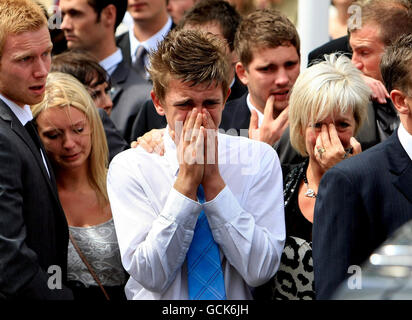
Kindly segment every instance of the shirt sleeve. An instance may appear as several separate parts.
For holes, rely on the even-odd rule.
[[[107,186],[123,264],[126,270],[137,282],[148,290],[155,292],[162,292],[167,289],[175,277],[176,273],[181,267],[184,261],[193,236],[193,231],[201,208],[200,204],[184,196],[172,188],[168,194],[166,202],[161,211],[157,212],[149,200],[149,195],[145,194],[151,188],[145,188],[145,182],[143,176],[133,170],[124,162],[119,161],[115,158],[112,162],[109,169]],[[150,200],[157,198],[152,196]]]
[[[219,245],[226,258],[236,269],[249,286],[256,287],[268,281],[275,273],[279,267],[280,259],[284,247],[285,235],[284,208],[282,174],[278,158],[272,148],[267,151],[259,162],[255,162],[254,166],[259,166],[260,170],[251,176],[249,185],[244,188],[247,192],[241,206],[228,185],[212,200],[205,204],[205,212],[215,240]]]

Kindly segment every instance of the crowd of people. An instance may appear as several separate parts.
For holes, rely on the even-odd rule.
[[[0,0],[0,298],[7,300],[31,299],[38,300],[277,300],[332,299],[338,287],[347,280],[349,266],[362,266],[371,254],[402,225],[412,219],[412,69],[412,2],[408,0],[362,0],[333,2],[339,12],[331,41],[310,52],[308,67],[301,71],[300,38],[292,18],[275,8],[283,1],[247,1],[201,0],[60,0],[62,39],[50,28],[47,12],[36,0]],[[360,7],[362,25],[344,24],[349,4]],[[115,34],[127,11],[132,22],[124,34]]]

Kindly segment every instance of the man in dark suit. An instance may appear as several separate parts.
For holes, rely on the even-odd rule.
[[[205,0],[196,4],[190,11],[186,12],[185,16],[180,22],[177,28],[192,29],[198,29],[213,33],[227,41],[228,45],[228,49],[233,66],[233,80],[231,86],[231,92],[228,101],[235,99],[243,95],[248,89],[242,84],[235,74],[234,66],[238,60],[236,53],[234,51],[234,39],[236,31],[241,19],[240,15],[232,5],[225,1],[217,0]],[[166,120],[164,116],[160,116],[155,110],[152,100],[150,99],[144,103],[137,117],[134,122],[132,130],[131,140],[134,140],[153,129],[157,129],[166,127]]]
[[[149,64],[149,53],[157,48],[157,44],[163,39],[174,26],[173,22],[167,11],[167,0],[152,0],[144,2],[137,0],[127,0],[128,4],[128,11],[133,19],[133,27],[129,31],[117,37],[116,41],[117,45],[121,48],[125,61],[135,69],[137,73],[147,80],[149,77],[146,69]]]
[[[409,95],[412,89],[412,73],[410,67],[412,60],[412,35],[408,34],[402,37],[386,50],[381,62],[381,74],[400,118],[400,126],[387,140],[360,154],[340,163],[325,173],[321,181],[315,207],[313,234],[313,254],[315,278],[315,289],[318,300],[331,298],[337,287],[350,273],[349,267],[362,265],[373,251],[398,228],[412,218],[412,100]]]
[[[116,127],[127,141],[130,133],[132,123],[139,110],[139,105],[150,97],[151,84],[130,68],[128,61],[129,57],[122,54],[122,50],[116,46],[115,35],[115,30],[122,20],[127,8],[127,0],[60,0],[59,5],[63,15],[63,19],[61,27],[64,32],[67,42],[68,49],[80,49],[89,53],[95,57],[110,76],[111,83],[112,87],[111,92],[111,96],[113,103],[113,108],[110,116]]]
[[[66,219],[58,197],[53,171],[31,120],[32,116],[29,105],[41,102],[44,96],[46,78],[50,67],[52,45],[46,19],[40,7],[30,0],[16,0],[12,1],[0,0],[0,32],[2,36],[2,46],[0,50],[0,204],[0,297],[7,299],[73,299],[72,292],[64,285],[67,275],[68,228]]]
[[[235,49],[240,60],[236,65],[236,72],[239,78],[248,88],[248,92],[241,97],[227,103],[222,115],[222,121],[220,127],[229,134],[238,134],[265,142],[275,147],[282,163],[288,163],[299,156],[289,144],[289,135],[287,129],[289,94],[300,72],[300,40],[296,28],[288,18],[279,12],[268,10],[259,10],[244,17],[237,31],[235,39]]]

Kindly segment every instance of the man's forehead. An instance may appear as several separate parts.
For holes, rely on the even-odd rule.
[[[380,28],[377,24],[370,22],[368,23],[363,25],[362,28],[358,29],[352,30],[349,35],[349,41],[350,45],[355,44],[359,42],[366,42],[371,43],[382,42],[380,36]]]
[[[223,96],[222,89],[222,84],[215,82],[216,81],[210,82],[206,81],[206,82],[197,83],[171,78],[166,90],[166,95],[177,97],[196,98],[207,96],[215,98],[218,97]]]
[[[251,49],[252,57],[251,62],[252,62],[256,59],[260,59],[264,58],[267,53],[266,51],[276,51],[274,50],[281,51],[278,49],[286,49],[291,52],[287,56],[281,58],[287,58],[287,60],[289,60],[300,59],[297,50],[297,48],[289,42],[285,42],[285,43],[279,46],[268,46],[260,45],[262,46],[257,46]],[[275,58],[277,57],[272,57]]]
[[[49,32],[46,25],[38,30],[32,31],[25,31],[20,33],[7,35],[5,40],[3,50],[11,49],[13,54],[18,54],[18,52],[24,52],[28,51],[34,53],[38,51],[43,51],[49,49],[53,47]]]

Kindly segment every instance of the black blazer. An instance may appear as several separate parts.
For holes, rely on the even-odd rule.
[[[401,145],[396,131],[385,141],[356,156],[341,162],[326,172],[321,181],[318,192],[315,208],[313,230],[313,255],[315,278],[315,291],[318,299],[329,299],[340,283],[348,276],[348,268],[352,265],[361,266],[375,249],[380,245],[398,228],[412,218],[412,162],[408,155]]]
[[[308,67],[314,63],[319,60],[323,60],[324,54],[330,54],[335,52],[339,52],[343,53],[351,59],[352,51],[349,44],[348,35],[335,39],[334,39],[311,51],[308,56]]]
[[[121,135],[110,118],[104,110],[98,107],[98,112],[104,128],[105,133],[109,151],[109,163],[113,158],[114,156],[123,151],[129,148],[129,146],[125,139]]]
[[[59,275],[52,269],[57,265],[61,271],[61,279],[66,283],[67,271],[68,227],[63,210],[59,201],[53,171],[49,164],[50,179],[38,149],[26,130],[8,106],[0,100],[0,250],[0,295],[7,299],[72,299],[72,292],[63,285],[62,289],[49,289],[48,284],[49,277]]]

